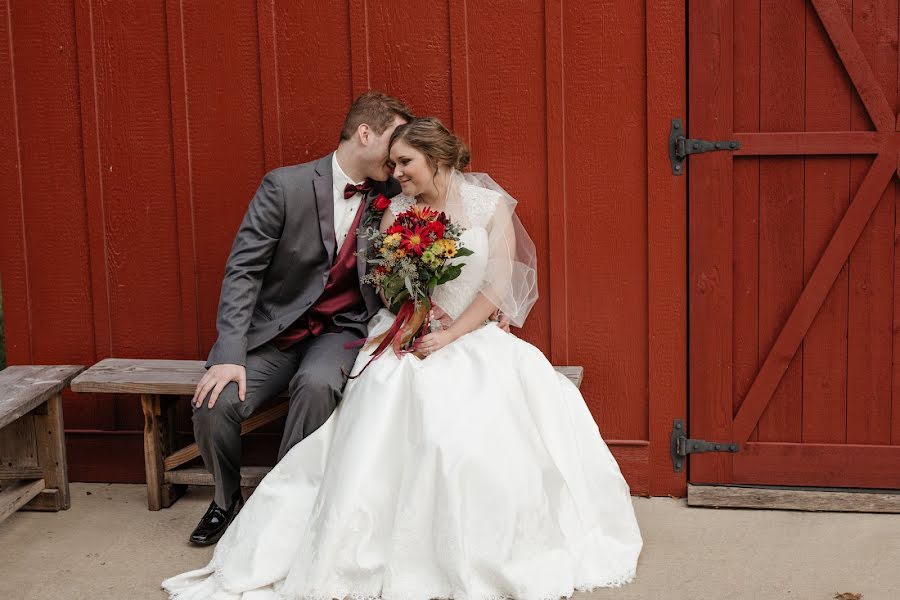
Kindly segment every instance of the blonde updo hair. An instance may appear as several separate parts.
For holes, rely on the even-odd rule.
[[[436,174],[438,170],[439,165],[443,164],[461,170],[469,164],[470,154],[466,145],[443,125],[439,119],[433,117],[413,118],[408,123],[398,126],[394,131],[389,142],[389,151],[396,142],[401,140],[423,153]]]

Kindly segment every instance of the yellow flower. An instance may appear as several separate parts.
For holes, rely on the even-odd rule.
[[[438,246],[440,250],[445,256],[450,258],[454,257],[457,253],[457,245],[456,241],[447,239],[441,239],[436,242],[434,246]]]
[[[400,245],[401,236],[398,232],[393,234],[389,235],[384,238],[384,245],[390,247],[396,247]]]
[[[401,248],[401,249],[396,250],[394,253],[394,257],[400,259],[398,258],[402,258],[406,256],[406,250]]]

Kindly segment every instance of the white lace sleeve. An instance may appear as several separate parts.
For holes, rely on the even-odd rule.
[[[414,205],[416,201],[415,198],[406,196],[400,194],[391,199],[390,211],[395,218],[400,214],[404,212]]]

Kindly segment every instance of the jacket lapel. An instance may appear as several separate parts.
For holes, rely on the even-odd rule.
[[[313,181],[322,241],[327,253],[329,263],[333,263],[335,253],[334,208],[333,176],[332,169],[332,153],[318,160],[315,168],[317,175]]]
[[[365,231],[367,217],[373,200],[380,192],[376,186],[366,194],[364,205],[359,209],[363,211],[360,221],[360,233],[357,237],[357,264],[358,274],[361,279],[366,274],[368,250],[371,244],[367,237],[361,234]],[[377,222],[374,226],[378,226]]]

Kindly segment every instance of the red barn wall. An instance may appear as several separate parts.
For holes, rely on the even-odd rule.
[[[105,357],[204,359],[215,338],[215,314],[225,260],[243,213],[264,172],[276,166],[308,161],[333,150],[346,109],[354,96],[372,87],[403,97],[418,114],[439,116],[471,146],[474,171],[487,171],[520,201],[519,212],[539,251],[541,297],[522,333],[555,363],[585,366],[584,397],[635,493],[678,493],[683,485],[666,462],[671,416],[684,413],[684,187],[668,171],[665,141],[671,117],[684,115],[683,7],[676,1],[569,3],[558,1],[330,2],[271,0],[220,2],[76,0],[51,2],[0,1],[0,214],[3,224],[0,264],[9,364],[91,364]],[[66,394],[65,411],[71,480],[142,481],[141,416],[137,398]],[[247,447],[247,462],[273,459],[278,427],[259,434]],[[189,435],[189,408],[185,399],[179,429]]]

